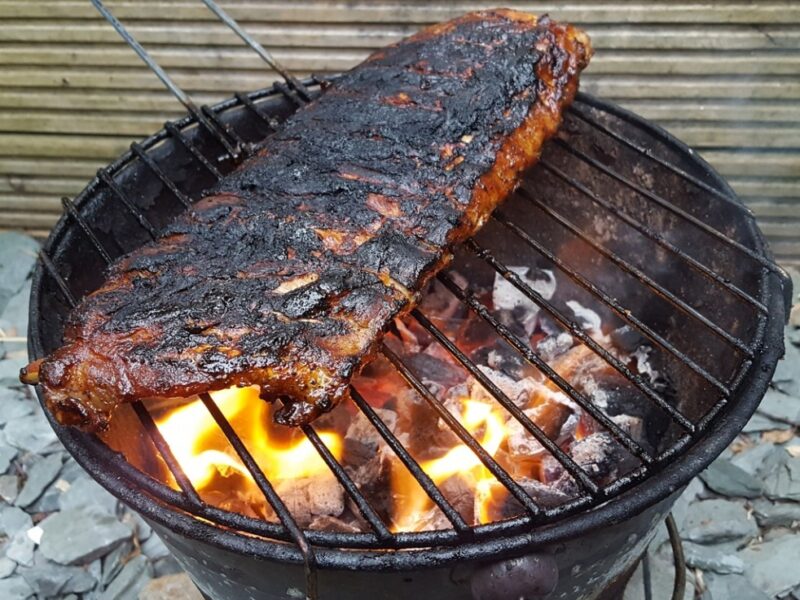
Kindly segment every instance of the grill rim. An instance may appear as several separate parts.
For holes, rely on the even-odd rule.
[[[784,278],[779,269],[773,270],[762,266],[759,290],[760,299],[768,304],[769,312],[761,316],[752,343],[763,351],[752,361],[743,360],[739,371],[731,383],[732,398],[712,418],[698,439],[677,449],[678,458],[663,466],[651,465],[646,478],[626,483],[611,499],[582,512],[571,512],[538,527],[529,515],[477,528],[472,542],[452,530],[413,533],[406,536],[418,546],[395,554],[390,546],[377,547],[382,542],[370,533],[349,534],[307,531],[309,541],[315,543],[316,566],[337,569],[408,569],[434,565],[454,559],[481,558],[526,547],[574,537],[643,510],[672,494],[712,461],[736,435],[757,406],[766,389],[777,361],[783,352]],[[57,424],[45,408],[45,414],[62,442],[83,468],[122,501],[162,525],[187,537],[208,541],[222,548],[290,562],[304,563],[303,553],[284,535],[258,538],[255,534],[227,529],[220,523],[209,525],[162,500],[149,495],[119,463],[139,472],[122,457],[95,438]],[[692,160],[717,187],[736,204],[744,207],[725,180],[682,142],[658,126],[612,103],[581,93],[578,100],[627,121]],[[43,356],[39,308],[42,283],[48,272],[40,261],[33,276],[30,310],[29,353],[34,359]],[[43,253],[49,253],[72,226],[69,214],[65,213],[54,228],[43,248]],[[755,222],[748,219],[747,224],[755,252],[771,262],[771,255]],[[102,182],[95,177],[75,199],[74,206],[78,210]],[[138,157],[130,150],[110,164],[105,171],[112,174]],[[235,96],[210,107],[215,113],[242,105],[240,98]],[[146,149],[170,137],[166,128],[140,142]],[[273,86],[246,95],[251,100],[260,100],[277,92]],[[197,121],[190,114],[171,124],[180,131]],[[440,548],[421,547],[435,544],[447,544]],[[44,405],[41,390],[37,386],[37,396]],[[321,83],[311,78],[306,85]],[[263,530],[280,529],[280,524]],[[352,550],[341,551],[347,544]]]

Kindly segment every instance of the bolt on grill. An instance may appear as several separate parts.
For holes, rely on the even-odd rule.
[[[212,397],[202,393],[201,400],[276,515],[279,523],[261,521],[218,508],[201,499],[143,402],[133,404],[133,411],[179,488],[175,490],[131,466],[96,439],[85,440],[87,451],[103,454],[135,485],[175,509],[232,529],[294,544],[306,568],[308,597],[316,595],[317,548],[410,549],[457,546],[519,532],[599,505],[653,476],[704,435],[736,393],[763,347],[771,308],[768,304],[768,282],[785,278],[764,249],[752,215],[725,186],[712,178],[705,180],[610,124],[604,114],[619,122],[633,122],[631,115],[582,93],[566,115],[565,128],[588,129],[611,144],[659,167],[708,200],[706,211],[736,211],[757,240],[751,246],[633,179],[563,135],[549,143],[559,154],[546,153],[536,171],[548,177],[636,233],[753,320],[749,326],[723,327],[689,300],[592,233],[578,220],[549,205],[530,178],[524,181],[518,193],[524,205],[542,213],[591,250],[595,259],[613,266],[684,318],[702,339],[711,338],[728,347],[739,363],[730,374],[720,374],[641,317],[548,245],[531,234],[505,206],[496,211],[491,222],[521,246],[533,251],[659,350],[690,377],[715,394],[715,400],[692,415],[594,339],[562,309],[534,289],[478,238],[467,241],[462,250],[503,278],[638,390],[641,402],[663,413],[678,433],[669,445],[651,453],[493,314],[468,283],[462,287],[448,271],[438,275],[438,282],[586,413],[638,461],[636,469],[602,487],[535,423],[419,307],[409,315],[511,415],[573,478],[581,493],[556,507],[543,507],[510,475],[444,405],[402,358],[384,342],[380,353],[521,506],[525,514],[517,518],[475,526],[468,523],[361,393],[352,388],[352,401],[451,525],[447,530],[393,533],[311,424],[301,429],[372,530],[367,533],[334,533],[303,529]],[[254,144],[225,118],[232,111],[244,111],[252,128],[263,136],[279,127],[280,119],[314,98],[323,82],[316,77],[301,83],[276,63],[269,53],[211,0],[204,3],[272,68],[285,79],[266,91],[243,93],[213,107],[195,105],[100,2],[92,2],[190,113],[144,142],[131,144],[131,151],[98,174],[79,200],[63,199],[65,215],[61,223],[73,222],[105,265],[130,243],[92,225],[86,215],[87,196],[103,190],[135,220],[145,240],[155,238],[160,228],[122,182],[121,173],[137,162],[167,189],[176,204],[169,211],[190,210],[194,200],[163,165],[163,146],[167,141],[182,149],[213,183],[255,150]],[[653,206],[673,224],[690,229],[702,241],[724,249],[724,256],[746,262],[760,274],[754,286],[735,281],[712,261],[702,260],[654,225],[656,219],[643,218],[614,200],[620,189]],[[41,265],[70,307],[87,291],[64,274],[48,246],[41,252]],[[195,141],[202,133],[219,146],[224,160],[216,160]],[[606,193],[597,192],[582,174],[609,181]],[[281,100],[281,110],[266,112],[265,105]],[[34,354],[42,355],[42,341],[33,341]]]

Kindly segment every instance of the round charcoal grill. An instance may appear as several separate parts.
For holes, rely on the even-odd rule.
[[[408,317],[432,335],[570,473],[580,488],[578,496],[556,507],[541,507],[457,422],[404,359],[384,345],[383,356],[471,450],[525,510],[518,517],[470,527],[370,405],[370,398],[353,391],[354,403],[450,522],[447,529],[393,534],[311,425],[302,428],[370,527],[371,532],[345,533],[302,529],[210,396],[201,398],[280,520],[273,523],[222,510],[202,500],[170,451],[145,404],[135,403],[123,437],[113,448],[96,437],[51,422],[63,444],[95,479],[150,521],[205,594],[214,598],[318,596],[322,598],[407,597],[417,592],[443,598],[479,597],[499,562],[511,597],[533,578],[560,579],[551,598],[575,597],[575,589],[594,599],[635,563],[682,487],[731,443],[761,399],[781,354],[789,281],[773,261],[753,218],[722,179],[684,144],[637,116],[600,99],[580,93],[557,138],[548,143],[540,163],[527,174],[518,192],[498,209],[485,229],[459,249],[452,269],[438,276],[439,282],[582,409],[637,460],[635,468],[606,486],[599,486],[513,404],[421,309]],[[44,246],[31,293],[30,354],[38,359],[59,346],[67,314],[76,301],[99,286],[107,263],[143,244],[237,164],[290,114],[318,93],[323,80],[288,81],[199,109],[159,69],[157,73],[189,108],[189,116],[173,122],[104,169],[73,202],[64,198],[65,213]],[[640,403],[662,427],[659,442],[646,449],[493,316],[474,290],[499,274],[630,382]],[[647,340],[676,389],[670,397],[654,389],[584,332],[558,301],[544,298],[509,267],[522,261],[548,265],[605,318],[616,319]],[[177,486],[166,483],[128,462],[119,450],[133,446],[145,448],[150,460],[167,466]],[[472,273],[465,287],[452,273]],[[239,27],[210,3],[228,25]],[[105,14],[124,36],[122,25]]]

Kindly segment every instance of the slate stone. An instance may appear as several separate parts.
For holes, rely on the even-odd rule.
[[[10,298],[5,308],[0,314],[0,324],[7,336],[15,336],[25,337],[28,329],[28,322],[29,302],[31,290],[31,280],[27,279],[20,288],[15,295]],[[14,344],[19,348],[24,349],[26,345],[18,343]]]
[[[20,289],[28,278],[36,262],[39,250],[39,243],[31,237],[15,232],[2,232],[0,236],[0,312],[4,311],[8,302]]]
[[[2,387],[0,390],[0,425],[4,424],[11,420],[26,416],[32,413],[36,407],[34,400],[29,398],[23,393],[11,388]]]
[[[17,567],[16,562],[4,556],[0,558],[0,579],[3,579],[13,574]]]
[[[90,561],[105,554],[125,540],[131,537],[131,529],[118,521],[113,516],[96,509],[73,509],[62,511],[49,516],[39,524],[43,531],[40,549],[44,556],[60,564],[74,564]]]
[[[6,535],[10,537],[20,531],[26,530],[33,526],[31,517],[23,510],[15,506],[4,506],[0,508],[0,534]]]
[[[32,513],[51,513],[60,509],[60,498],[63,492],[56,487],[61,479],[57,478],[33,504],[30,505],[25,509]]]
[[[687,486],[684,491],[674,504],[671,512],[679,530],[681,530],[685,522],[689,512],[689,508],[705,490],[703,482],[698,478],[694,478]],[[655,550],[666,544],[669,538],[667,529],[665,523],[660,523],[650,546]]]
[[[788,339],[786,339],[785,348],[785,354],[782,360],[779,360],[773,377],[771,385],[786,394],[800,398],[800,370],[797,365],[800,365],[800,349],[792,344]]]
[[[181,573],[184,572],[183,568],[176,560],[173,555],[170,554],[169,556],[152,562],[154,574],[156,577],[160,577],[168,575]]]
[[[33,540],[28,536],[26,530],[22,530],[11,536],[7,544],[5,553],[6,557],[11,559],[21,565],[29,566],[33,565],[34,558],[35,544]]]
[[[789,429],[791,426],[789,424],[771,419],[763,414],[756,412],[745,425],[742,431],[745,433],[756,433],[765,431]]]
[[[19,572],[38,596],[45,597],[60,597],[68,593],[83,593],[91,590],[96,586],[96,581],[84,568],[63,566],[44,559],[38,559],[33,567],[20,567]]]
[[[770,596],[774,596],[791,590],[800,584],[800,568],[798,568],[798,557],[800,557],[800,536],[792,533],[787,533],[758,545],[749,546],[740,551],[739,555],[745,564],[745,573],[755,586]]]
[[[740,574],[744,572],[744,564],[741,558],[735,555],[720,550],[713,546],[706,546],[685,542],[683,546],[687,564],[692,567],[721,574]]]
[[[29,469],[27,479],[23,487],[16,500],[16,504],[23,508],[28,506],[38,499],[48,485],[55,480],[62,467],[62,457],[60,453],[56,453],[51,455],[36,462]]]
[[[131,527],[134,531],[134,535],[139,541],[141,543],[149,539],[152,534],[152,529],[148,523],[137,513],[132,511],[126,510],[121,520],[124,523]]]
[[[733,540],[739,540],[746,541],[758,535],[758,529],[755,521],[748,513],[744,505],[733,501],[718,499],[698,501],[692,505],[681,533],[683,539],[700,544],[711,544]]]
[[[142,552],[151,560],[157,560],[167,556],[171,553],[164,544],[162,540],[156,535],[152,535],[141,547]]]
[[[783,500],[800,501],[800,457],[791,457],[784,451],[785,459],[780,463],[775,465],[773,469],[766,475],[764,483],[765,495],[769,498],[775,500]]]
[[[745,450],[736,455],[731,458],[732,463],[750,475],[756,477],[762,465],[769,454],[781,451],[774,444],[768,443],[764,443]]]
[[[711,600],[770,600],[769,596],[760,590],[749,580],[745,576],[733,574],[729,575],[722,575],[710,573],[704,576],[704,581],[707,587],[707,591]]]
[[[27,582],[21,576],[15,575],[4,579],[0,580],[0,597],[4,600],[26,600],[35,594]]]
[[[754,513],[759,524],[763,527],[791,527],[796,523],[800,523],[800,503],[786,502],[779,502],[775,503],[761,499],[754,502]]]
[[[139,600],[204,600],[199,591],[186,573],[181,573],[157,578],[149,581],[140,593]]]
[[[699,475],[709,488],[719,494],[732,497],[755,498],[760,496],[763,490],[761,481],[746,472],[725,459],[718,459]]]
[[[18,353],[8,353],[4,352],[5,357],[0,362],[0,385],[5,386],[10,386],[21,385],[19,381],[19,370],[27,364],[26,352],[22,351]]]
[[[102,559],[102,577],[101,581],[104,586],[111,582],[119,573],[127,559],[130,557],[134,547],[132,541],[125,541],[114,549],[104,557]]]
[[[56,436],[43,414],[37,411],[30,415],[8,421],[3,431],[7,443],[19,449],[38,454],[42,454],[51,444],[57,443]]]
[[[796,426],[800,424],[800,398],[787,395],[771,388],[767,392],[758,408],[758,412],[768,417],[776,420],[788,422]],[[800,370],[800,364],[796,367]]]
[[[10,446],[2,445],[0,448],[0,472],[5,473],[7,472],[10,466],[12,460],[17,456],[18,452],[16,448]]]
[[[141,591],[147,584],[151,578],[151,567],[146,557],[139,555],[130,560],[111,583],[99,597],[99,600],[137,600]]]
[[[83,472],[79,478],[70,483],[69,488],[59,497],[59,505],[62,510],[66,510],[86,508],[93,508],[101,510],[110,515],[115,515],[118,502],[113,496]]]
[[[0,478],[0,498],[8,504],[13,504],[19,492],[19,481],[17,475],[2,475]]]
[[[658,600],[672,597],[675,570],[671,552],[667,553],[658,552],[649,556],[650,567],[652,598]],[[629,581],[623,596],[623,600],[645,600],[642,567],[641,562]],[[683,600],[694,600],[693,577],[692,571],[686,571],[687,582],[684,592]]]

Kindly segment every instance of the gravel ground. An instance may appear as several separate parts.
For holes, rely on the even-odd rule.
[[[38,403],[16,378],[27,357],[24,341],[30,280],[38,246],[33,239],[14,233],[0,233],[0,337],[11,341],[0,342],[0,600],[48,598],[119,600],[200,600],[200,595],[147,524],[92,481],[64,450],[49,427]],[[779,366],[765,400],[743,433],[716,462],[689,485],[673,512],[680,529],[689,568],[686,598],[733,600],[800,599],[800,305],[795,306],[787,336],[787,357]],[[666,531],[663,527],[649,550],[654,600],[670,598],[674,572]],[[625,600],[643,599],[640,568],[625,595]]]

